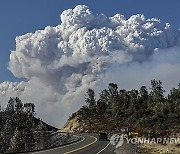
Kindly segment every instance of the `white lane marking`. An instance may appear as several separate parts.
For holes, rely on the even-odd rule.
[[[83,138],[79,141],[71,144],[70,144],[58,147],[52,149],[44,150],[36,152],[30,153],[32,154],[36,154],[44,152],[52,151],[57,149],[61,149],[69,146],[77,144],[85,140],[86,139],[82,136],[79,136]],[[76,136],[78,135],[73,135]]]
[[[96,153],[97,154],[99,154],[107,148],[110,144],[110,141],[103,149]]]

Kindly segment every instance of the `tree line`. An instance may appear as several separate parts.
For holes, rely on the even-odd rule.
[[[10,98],[5,109],[0,108],[0,151],[3,152],[7,153],[16,152],[22,152],[35,150],[44,148],[48,143],[46,131],[47,129],[45,124],[42,120],[34,118],[35,114],[35,105],[32,103],[27,103],[23,104],[21,100],[17,97],[15,98]]]
[[[95,92],[91,89],[88,89],[85,95],[85,101],[86,105],[82,106],[78,112],[82,119],[95,118],[111,117],[117,119],[123,123],[134,125],[138,125],[144,128],[157,129],[161,129],[161,130],[169,128],[178,127],[180,120],[180,83],[178,88],[173,88],[170,92],[165,98],[164,94],[165,90],[163,88],[162,81],[153,79],[155,80],[151,80],[151,86],[149,91],[146,86],[142,86],[139,90],[133,89],[129,91],[123,89],[119,89],[117,84],[113,83],[109,83],[108,88],[101,91],[97,100],[95,96]]]

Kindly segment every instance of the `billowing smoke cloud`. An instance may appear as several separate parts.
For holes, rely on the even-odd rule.
[[[37,108],[37,114],[51,124],[58,126],[63,124],[69,115],[83,104],[83,96],[88,87],[92,87],[100,89],[105,82],[117,82],[124,88],[139,88],[140,85],[149,83],[151,79],[155,78],[162,79],[171,85],[171,82],[176,85],[180,76],[180,71],[178,70],[180,63],[180,31],[172,28],[170,24],[161,22],[160,20],[155,18],[147,19],[141,14],[134,15],[127,19],[122,14],[117,14],[112,17],[108,17],[103,14],[94,15],[87,6],[79,5],[74,8],[63,11],[60,16],[61,20],[61,24],[55,27],[48,26],[43,30],[39,30],[34,33],[29,33],[16,38],[16,50],[11,52],[9,66],[10,71],[17,77],[27,78],[28,82],[16,83],[10,83],[6,82],[1,84],[0,88],[2,95],[5,99],[10,95],[18,95],[24,100],[34,102]]]
[[[13,97],[15,97],[21,95],[21,94],[24,90],[27,84],[26,82],[19,82],[21,83],[14,82],[16,83],[10,82],[4,82],[0,84],[0,99],[1,97],[0,103],[1,103],[0,105],[5,106],[7,104],[7,100],[8,100],[10,96]]]

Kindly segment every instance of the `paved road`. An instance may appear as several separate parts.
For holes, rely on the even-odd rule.
[[[138,154],[137,150],[136,145],[124,143],[123,144],[122,146],[117,148],[115,151],[116,154]]]
[[[95,135],[84,134],[80,134],[81,138],[81,140],[72,144],[67,145],[55,148],[42,151],[34,152],[30,154],[114,154],[113,149],[109,141],[98,141],[97,136]]]

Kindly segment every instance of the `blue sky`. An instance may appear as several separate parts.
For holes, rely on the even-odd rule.
[[[29,0],[31,1],[23,0],[18,0],[14,1],[10,0],[1,0],[0,3],[0,82],[7,81],[18,81],[22,80],[14,77],[11,72],[7,70],[9,60],[10,50],[15,50],[15,37],[29,32],[33,32],[39,29],[45,29],[43,28],[49,25],[54,27],[60,23],[60,18],[59,16],[62,11],[69,8],[73,8],[79,4],[84,4],[90,7],[91,10],[95,13],[103,13],[106,15],[111,16],[117,13],[121,13],[127,18],[132,15],[137,13],[144,14],[148,18],[155,17],[170,23],[174,27],[178,29],[180,28],[180,17],[179,19],[180,12],[179,8],[180,4],[180,0],[152,0],[148,1],[140,0],[115,0],[111,1],[105,0],[59,0]]]

